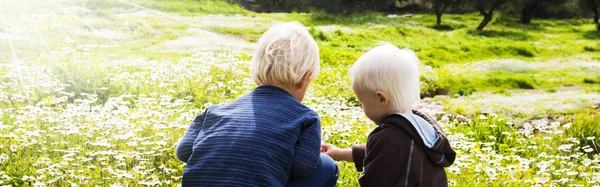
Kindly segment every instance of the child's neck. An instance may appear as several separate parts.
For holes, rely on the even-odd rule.
[[[275,82],[277,83],[267,84],[257,83],[258,86],[274,86],[282,89],[289,93],[297,100],[301,102],[303,100],[304,96],[303,89],[300,89],[293,86],[287,85],[279,82]],[[305,90],[304,91],[305,93]]]
[[[398,109],[396,108],[398,107],[394,107],[390,104],[385,106],[384,105],[384,109],[386,113],[386,117],[388,115],[399,113],[405,113],[405,112]]]
[[[386,117],[393,114],[404,113],[412,113],[412,111],[405,111],[399,110],[395,108],[388,108],[384,109],[385,111],[385,117]]]

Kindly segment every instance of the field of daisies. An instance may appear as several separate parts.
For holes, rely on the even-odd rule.
[[[239,14],[205,14],[192,11],[195,6],[208,6],[188,1],[184,3],[167,3],[151,0],[71,0],[22,0],[18,1],[0,1],[0,186],[178,186],[185,166],[175,155],[176,145],[191,122],[205,107],[231,101],[255,87],[250,79],[248,66],[257,38],[273,24],[298,20],[308,26],[321,47],[321,73],[311,85],[304,103],[317,112],[322,118],[323,141],[342,147],[365,142],[367,134],[375,127],[364,115],[351,91],[347,69],[365,51],[383,41],[415,50],[421,60],[423,98],[419,109],[438,118],[458,156],[453,166],[446,168],[450,186],[600,186],[600,63],[598,35],[587,31],[593,29],[592,21],[558,20],[540,22],[537,26],[553,32],[543,33],[514,27],[500,19],[493,23],[490,31],[477,33],[463,23],[478,22],[477,15],[449,15],[447,19],[453,31],[439,31],[429,27],[433,15],[418,15],[412,18],[395,18],[373,14],[338,17],[330,15],[298,13],[257,14],[247,12],[236,7],[222,8]],[[338,186],[358,186],[357,179],[360,173],[355,171],[352,163],[338,163],[341,170]]]

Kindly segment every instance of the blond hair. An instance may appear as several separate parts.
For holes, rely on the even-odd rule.
[[[366,91],[375,92],[380,90],[389,95],[390,101],[399,112],[406,113],[411,112],[412,108],[416,106],[420,101],[420,86],[419,71],[418,67],[419,61],[415,53],[409,49],[400,49],[388,43],[383,44],[374,48],[361,56],[353,65],[350,70],[350,74],[353,86],[362,91]]]
[[[319,50],[315,41],[304,26],[297,22],[289,22],[271,28],[263,34],[259,40],[252,59],[251,72],[252,78],[255,82],[259,82],[263,84],[272,84],[279,82],[290,86],[299,83],[303,76],[310,71],[312,73],[308,80],[313,80],[318,74],[320,69],[319,54]]]

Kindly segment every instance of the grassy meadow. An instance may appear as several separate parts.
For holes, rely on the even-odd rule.
[[[161,1],[157,0],[24,0],[0,2],[0,186],[179,186],[185,164],[174,157],[177,143],[195,116],[208,106],[231,101],[255,87],[250,79],[248,65],[258,38],[272,25],[296,20],[307,26],[319,45],[321,53],[321,73],[311,85],[304,103],[322,116],[323,141],[343,147],[365,142],[367,134],[376,127],[363,114],[350,88],[348,69],[361,54],[382,42],[414,50],[421,60],[422,100],[419,109],[438,118],[458,155],[455,164],[447,168],[450,186],[600,186],[600,35],[591,19],[535,20],[529,25],[518,24],[518,19],[498,14],[484,31],[474,30],[482,18],[479,14],[444,15],[443,26],[435,26],[435,15],[415,14],[409,17],[394,17],[379,13],[356,13],[344,15],[333,15],[318,11],[307,13],[257,13],[217,0],[196,1],[188,0]],[[357,186],[358,173],[352,163],[338,163],[341,170],[338,186]]]

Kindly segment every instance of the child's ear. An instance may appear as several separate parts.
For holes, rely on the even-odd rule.
[[[378,90],[377,92],[376,90],[376,95],[379,103],[382,105],[387,105],[389,102],[389,98],[386,93],[380,90]]]
[[[297,88],[300,89],[307,87],[308,83],[309,85],[310,80],[309,80],[312,74],[312,72],[310,71],[306,73],[305,73],[298,84],[297,83]]]

